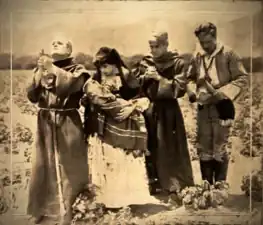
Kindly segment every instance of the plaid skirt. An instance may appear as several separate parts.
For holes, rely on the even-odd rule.
[[[140,125],[144,126],[141,120],[141,117],[130,117],[125,120],[121,122],[115,121],[112,117],[108,116],[98,113],[97,118],[97,129],[96,133],[97,133],[99,138],[103,140],[106,143],[114,147],[129,150],[138,150],[147,151],[147,134],[146,130],[141,131]]]

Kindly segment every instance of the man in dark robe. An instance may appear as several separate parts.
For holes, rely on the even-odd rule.
[[[61,224],[66,225],[71,223],[72,217],[72,211],[71,206],[77,195],[84,187],[88,182],[87,148],[85,143],[81,119],[78,111],[80,98],[83,96],[82,88],[89,75],[82,65],[75,64],[70,56],[72,51],[72,46],[70,42],[61,39],[53,42],[51,57],[44,54],[41,55],[38,61],[38,67],[34,70],[34,74],[31,82],[27,90],[27,96],[32,103],[37,103],[39,108],[37,119],[36,146],[33,159],[32,174],[29,193],[28,214],[34,217],[36,225],[42,221],[45,215],[51,212],[56,214],[58,208],[63,208],[64,213],[59,215],[62,217]]]
[[[151,50],[151,55],[143,57],[137,70],[136,75],[142,87],[143,93],[151,100],[151,105],[145,114],[147,130],[148,130],[148,146],[151,156],[145,159],[148,166],[149,174],[155,181],[151,184],[153,196],[155,194],[155,190],[159,183],[162,190],[174,199],[178,200],[179,191],[183,188],[194,184],[190,157],[187,144],[185,127],[180,107],[177,99],[184,96],[186,85],[186,78],[184,73],[185,65],[184,60],[175,52],[168,51],[168,35],[166,31],[153,34],[149,43]],[[157,178],[160,182],[155,182]]]

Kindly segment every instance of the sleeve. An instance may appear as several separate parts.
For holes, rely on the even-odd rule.
[[[186,92],[188,96],[189,101],[192,103],[196,102],[197,98],[196,93],[196,87],[198,74],[197,65],[197,60],[198,54],[196,57],[192,57],[188,65],[187,64],[187,68],[185,71],[187,83],[186,86]]]
[[[245,69],[241,61],[241,59],[235,52],[231,51],[230,51],[228,55],[228,66],[229,72],[231,76],[230,82],[219,89],[220,92],[222,92],[231,99],[234,100],[239,96],[242,91],[248,84],[248,74]]]
[[[162,77],[159,82],[157,93],[157,99],[168,98],[178,98],[183,97],[186,91],[187,80],[186,78],[185,71],[185,67],[186,67],[183,59],[177,59],[174,66],[175,68],[175,74],[173,78],[173,79],[170,80]]]
[[[122,68],[123,72],[122,81],[122,85],[119,91],[119,94],[126,100],[127,100],[131,99],[140,94],[141,86],[140,79],[137,79],[136,77],[136,73],[133,72],[124,68]]]
[[[187,65],[186,74],[187,83],[196,83],[198,74],[197,65],[197,57],[195,58],[193,57],[190,61],[189,65]]]
[[[134,73],[132,73],[135,78],[139,84],[141,86],[145,85],[145,81],[144,76],[147,70],[147,69],[149,66],[146,61],[147,60],[143,59],[138,63],[138,65],[134,71],[132,72]]]
[[[55,89],[58,96],[70,95],[71,94],[77,92],[81,90],[85,82],[90,76],[87,70],[81,65],[77,65],[72,72],[70,71],[66,71],[58,67],[54,66],[53,69],[52,73],[56,76]]]
[[[138,80],[133,72],[125,68],[122,68],[123,76],[122,75],[123,82],[123,84],[124,82],[127,87],[134,89],[136,89],[140,87],[140,84]]]
[[[26,92],[27,90],[27,96],[30,102],[35,103],[36,103],[40,100],[39,99],[41,93],[41,89],[40,80],[36,80],[36,76],[39,76],[39,72],[40,73],[42,72],[36,68],[35,68],[33,72],[34,73],[33,78],[30,82],[28,86]]]

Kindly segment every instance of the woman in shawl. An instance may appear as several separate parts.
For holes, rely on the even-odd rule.
[[[168,36],[167,32],[154,33],[149,43],[151,51],[151,55],[144,57],[141,62],[137,70],[137,77],[142,86],[142,89],[151,102],[150,110],[147,110],[147,128],[149,136],[149,143],[153,143],[148,147],[151,154],[151,162],[155,165],[159,182],[154,183],[152,188],[160,186],[164,193],[170,197],[171,202],[180,203],[179,194],[180,190],[187,186],[191,186],[194,184],[191,163],[187,143],[185,128],[182,113],[177,99],[184,96],[186,89],[186,78],[184,72],[186,66],[183,59],[175,52],[168,51]]]
[[[149,102],[147,98],[138,98],[139,86],[137,81],[132,75],[121,59],[119,53],[114,49],[106,47],[101,47],[96,55],[96,59],[94,63],[97,67],[97,71],[92,80],[87,81],[83,89],[85,93],[82,103],[85,107],[85,132],[88,137],[90,158],[90,165],[93,183],[101,188],[102,194],[99,198],[108,207],[119,207],[135,203],[146,203],[147,199],[141,197],[145,195],[135,194],[138,190],[147,190],[146,173],[143,157],[135,158],[138,154],[147,151],[147,135],[145,130],[144,119],[142,115],[143,111],[148,108]],[[91,159],[96,158],[96,160]]]

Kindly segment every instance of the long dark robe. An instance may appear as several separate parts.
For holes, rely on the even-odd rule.
[[[145,112],[146,122],[148,133],[148,148],[152,154],[151,159],[156,168],[157,175],[162,189],[169,192],[177,191],[186,186],[190,186],[194,184],[190,157],[187,144],[186,133],[183,118],[180,107],[178,103],[177,98],[183,97],[185,93],[186,83],[186,79],[183,72],[185,68],[183,59],[176,53],[169,52],[161,58],[156,59],[151,56],[144,57],[135,73],[142,86],[142,88],[145,94],[151,101],[151,107]],[[159,81],[145,79],[144,74],[149,67],[155,67],[158,73],[163,78]]]
[[[55,74],[50,74],[44,78],[37,84],[34,77],[27,90],[29,100],[33,103],[37,103],[40,108],[37,118],[36,144],[35,149],[32,170],[32,174],[29,193],[28,214],[37,217],[51,211],[56,214],[59,210],[57,189],[58,191],[54,152],[57,149],[59,156],[61,172],[63,198],[66,210],[70,213],[72,204],[76,196],[88,181],[87,150],[80,116],[77,110],[79,107],[79,101],[83,94],[82,88],[86,80],[89,76],[83,66],[73,63],[72,58],[64,60],[55,62],[56,69]],[[34,70],[35,75],[42,71]],[[53,204],[55,208],[51,209]]]

